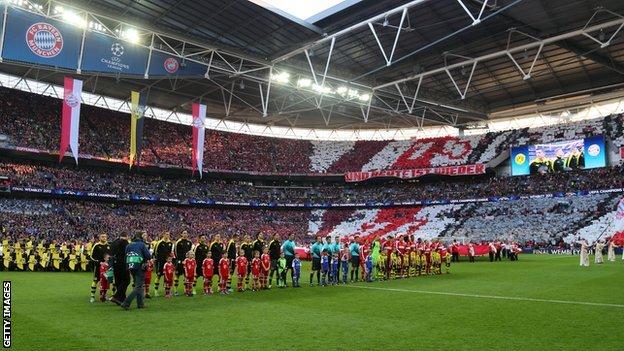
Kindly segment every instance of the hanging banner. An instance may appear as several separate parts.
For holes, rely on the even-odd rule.
[[[131,91],[131,133],[129,162],[130,168],[136,163],[137,167],[139,164],[142,146],[143,133],[144,117],[146,106],[146,94],[140,94],[139,92]]]
[[[64,82],[64,94],[62,108],[62,114],[61,137],[59,155],[59,162],[62,160],[68,147],[69,147],[77,165],[78,161],[78,143],[81,95],[83,83],[81,80],[74,79],[70,77],[65,77]]]
[[[138,75],[143,76],[146,69],[149,50],[143,47],[99,33],[87,32],[85,39],[81,68],[82,71],[87,71],[107,73],[116,73],[124,75]]]
[[[82,31],[71,25],[14,8],[9,8],[8,13],[2,55],[3,59],[71,69],[76,69],[79,55],[82,37]]]
[[[153,49],[148,73],[149,77],[160,76],[196,77],[204,77],[208,68],[207,66],[196,62],[186,60],[174,55],[165,53],[154,50]]]
[[[355,182],[364,181],[373,178],[388,177],[404,179],[412,179],[424,176],[430,174],[434,174],[448,176],[459,176],[485,174],[486,170],[486,166],[483,164],[476,164],[472,165],[454,166],[401,170],[386,170],[362,172],[349,172],[345,173],[345,182]]]
[[[193,121],[192,136],[192,167],[193,171],[198,170],[199,172],[200,178],[202,178],[203,164],[203,158],[205,131],[206,105],[195,103],[193,103],[192,108]]]

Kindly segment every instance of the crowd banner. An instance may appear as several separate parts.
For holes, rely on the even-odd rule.
[[[63,158],[69,146],[76,163],[78,163],[78,147],[79,125],[80,115],[81,95],[83,83],[82,81],[71,77],[65,77],[64,82],[64,94],[62,108],[61,133],[59,155],[59,163]]]
[[[357,172],[349,172],[345,173],[345,182],[358,182],[367,180],[373,178],[388,177],[404,179],[412,179],[424,176],[429,174],[433,174],[449,176],[459,176],[485,174],[486,170],[486,166],[483,164],[471,164],[473,165],[450,166],[443,167],[423,168],[403,170],[386,170]]]
[[[203,168],[203,154],[204,150],[205,128],[206,109],[206,105],[195,103],[193,103],[192,108],[193,121],[192,136],[192,166],[193,172],[198,170],[200,178],[202,178]]]
[[[61,68],[76,69],[78,62],[82,37],[82,31],[76,30],[75,26],[50,18],[38,15],[22,10],[10,7],[8,13],[5,31],[2,56],[4,60],[16,61]]]
[[[131,169],[134,164],[139,165],[141,152],[143,135],[144,115],[146,107],[146,95],[133,91],[131,93],[131,131],[130,146],[129,165]]]

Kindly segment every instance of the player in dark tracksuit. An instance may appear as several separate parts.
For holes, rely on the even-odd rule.
[[[157,276],[156,278],[154,295],[158,297],[158,290],[161,278],[162,278],[164,273],[163,270],[168,258],[172,252],[173,244],[170,239],[170,234],[166,231],[160,241],[159,239],[154,249],[154,253],[156,264],[156,270]]]
[[[237,251],[237,246],[238,234],[234,234],[228,242],[226,250],[227,254],[227,257],[230,262],[230,270],[228,279],[227,284],[227,291],[232,291],[231,286],[232,277],[233,277],[236,266],[235,262],[237,257],[238,249]]]
[[[107,241],[107,235],[102,233],[99,237],[99,241],[93,245],[90,254],[90,259],[94,268],[93,280],[91,285],[91,289],[90,302],[95,302],[95,293],[97,289],[97,285],[100,279],[100,263],[104,262],[104,258],[106,254],[110,254],[110,247]]]
[[[264,251],[265,243],[263,235],[264,234],[258,233],[256,240],[253,241],[253,251],[257,251],[261,256]]]
[[[269,279],[269,287],[271,286],[272,280],[274,273],[279,273],[277,264],[280,257],[281,249],[281,243],[279,239],[279,235],[275,234],[272,241],[269,244],[269,254],[271,262],[271,265]],[[279,279],[279,275],[277,278]]]
[[[214,265],[214,275],[219,275],[219,268],[218,270],[219,263],[223,255],[224,251],[223,242],[222,244],[221,238],[219,234],[216,234],[213,239],[212,243],[210,245],[209,249],[211,253],[211,258],[213,259]]]
[[[203,235],[201,235],[197,244],[194,250],[196,263],[196,278],[193,283],[193,287],[194,289],[199,278],[203,276],[202,267],[204,259],[206,258],[209,251],[209,247],[206,242],[206,237]]]
[[[248,264],[248,267],[247,272],[245,278],[245,286],[249,288],[249,277],[251,273],[251,263],[253,259],[253,244],[250,240],[250,236],[249,235],[245,235],[243,239],[243,241],[240,246],[240,249],[244,251],[244,256],[247,260]]]
[[[188,234],[185,230],[181,234],[181,238],[177,240],[174,246],[174,250],[176,271],[176,275],[174,281],[174,295],[179,295],[177,290],[179,283],[179,277],[184,275],[184,269],[183,262],[186,258],[186,254],[191,251],[193,246],[192,242],[188,238]]]

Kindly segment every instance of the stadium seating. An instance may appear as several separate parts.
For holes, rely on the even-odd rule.
[[[450,136],[409,140],[391,141],[314,141],[273,138],[208,130],[206,135],[204,161],[204,169],[245,172],[292,173],[296,174],[315,173],[342,173],[352,171],[433,167],[488,162],[500,154],[508,152],[509,146],[530,143],[539,143],[578,138],[601,134],[607,135],[617,147],[624,145],[624,133],[621,115],[537,128],[455,137]],[[58,148],[60,117],[60,99],[4,88],[0,88],[0,133],[7,144],[55,152]],[[82,120],[79,137],[81,154],[117,159],[126,161],[129,150],[129,116],[123,113],[86,105],[82,109]],[[142,162],[190,167],[190,140],[191,130],[189,126],[147,118],[144,129]]]
[[[550,194],[554,192],[585,191],[618,188],[624,187],[624,178],[620,167],[603,168],[557,174],[550,174],[522,177],[476,178],[420,183],[413,182],[377,185],[373,184],[363,184],[343,185],[316,183],[291,186],[287,184],[270,186],[264,185],[255,185],[247,181],[214,179],[207,178],[200,180],[186,174],[176,175],[161,175],[157,173],[138,173],[125,170],[55,165],[46,165],[22,160],[21,162],[13,161],[0,161],[0,175],[6,175],[10,177],[14,186],[32,187],[108,193],[121,196],[134,195],[145,195],[185,199],[211,199],[217,201],[237,201],[242,202],[257,201],[301,204],[305,202],[341,204],[351,204],[373,202],[378,203],[408,201],[479,198],[497,196]]]

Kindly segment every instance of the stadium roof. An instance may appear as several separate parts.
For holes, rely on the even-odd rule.
[[[620,27],[624,22],[624,2],[620,0],[402,0],[334,1],[320,16],[294,15],[267,5],[270,1],[164,0],[68,0],[63,2],[49,1],[35,3],[73,8],[79,13],[85,13],[112,28],[122,22],[141,30],[144,45],[149,45],[150,34],[157,34],[155,45],[191,53],[211,65],[209,79],[140,79],[129,77],[85,76],[85,90],[124,100],[131,89],[149,90],[149,105],[176,111],[189,111],[191,101],[208,103],[210,116],[231,121],[302,128],[349,129],[415,128],[443,125],[472,126],[515,110],[543,110],[552,100],[582,96],[589,104],[593,95],[615,92],[624,87],[624,37]],[[58,84],[67,72],[3,63],[0,68],[2,72]]]

